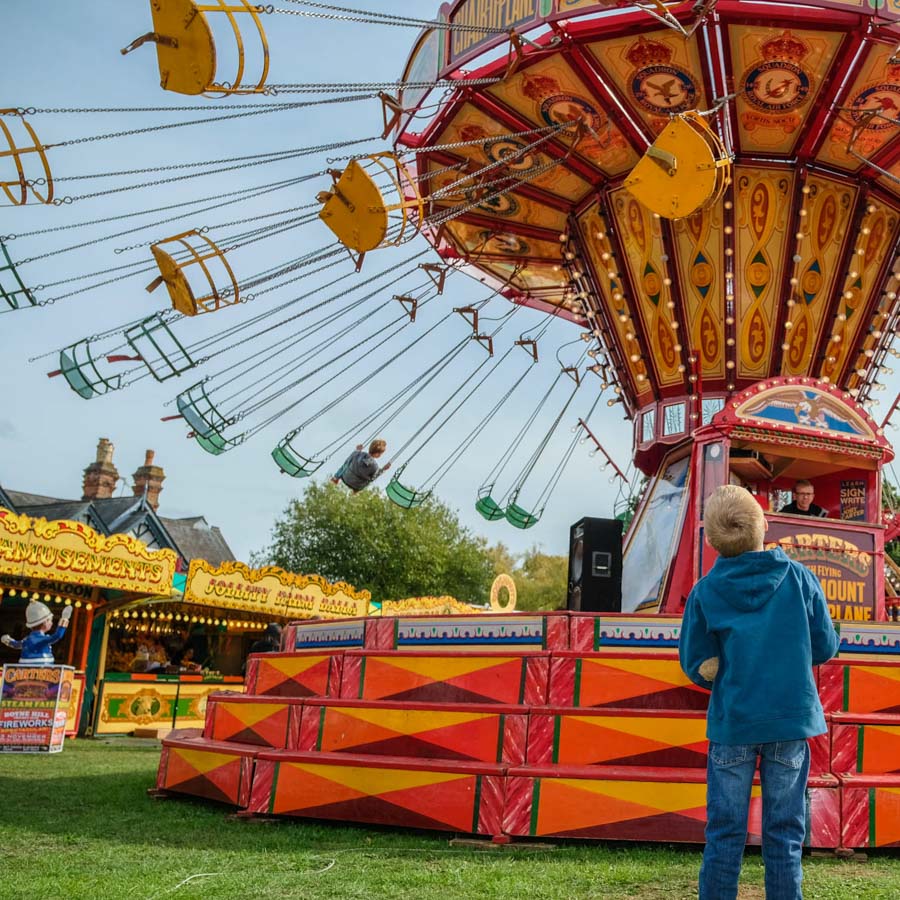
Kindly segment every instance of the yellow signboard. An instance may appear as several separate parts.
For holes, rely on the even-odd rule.
[[[62,520],[52,521],[20,515],[0,506],[0,573],[25,578],[46,579],[145,594],[169,594],[176,563],[176,554],[171,550],[149,550],[146,545],[129,535],[117,534],[105,537],[83,523]]]
[[[226,562],[216,569],[203,560],[193,560],[190,566],[184,593],[184,602],[224,609],[263,613],[272,616],[327,619],[366,616],[370,592],[357,590],[342,582],[331,584],[318,575],[298,575],[273,566],[253,570],[240,562]]]

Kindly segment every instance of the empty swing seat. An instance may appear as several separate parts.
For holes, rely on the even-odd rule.
[[[59,357],[60,365],[59,373],[63,375],[70,387],[84,399],[90,399],[121,387],[122,377],[118,376],[107,379],[102,376],[90,351],[89,341],[84,339],[62,350]]]
[[[505,517],[513,526],[524,530],[534,526],[539,520],[541,516],[541,512],[535,513],[531,513],[512,501],[507,507],[505,511]]]
[[[385,492],[389,499],[397,505],[406,509],[411,509],[422,505],[428,498],[431,494],[431,491],[417,491],[401,484],[398,479],[402,471],[393,477],[385,490]]]
[[[493,485],[480,489],[475,506],[476,511],[487,521],[498,521],[506,517],[505,511],[490,495]]]
[[[294,432],[287,436],[273,449],[271,456],[282,473],[295,477],[309,477],[324,465],[325,459],[317,460],[305,457],[295,451],[290,444]]]

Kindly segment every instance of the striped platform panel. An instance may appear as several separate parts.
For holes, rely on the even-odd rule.
[[[240,807],[246,806],[249,801],[255,759],[260,748],[231,742],[211,741],[200,738],[184,739],[175,737],[164,739],[155,787],[159,790],[187,795]]]
[[[260,752],[247,813],[277,815],[493,835],[500,834],[504,805],[504,768],[490,764],[458,761],[424,760],[385,756],[377,757],[338,753]]]
[[[841,775],[843,812],[842,823],[842,846],[857,848],[900,848],[900,775]]]
[[[203,736],[206,740],[235,742],[272,748],[297,748],[303,708],[301,699],[273,697],[262,695],[243,695],[213,694],[209,699]]]
[[[245,677],[245,694],[258,695],[288,697],[335,696],[339,695],[343,657],[342,650],[335,653],[304,652],[300,653],[278,653],[256,654],[249,657]]]
[[[709,693],[691,682],[681,670],[676,653],[668,650],[657,653],[612,653],[593,653],[561,652],[553,654],[550,665],[548,701],[551,706],[594,707],[686,710],[705,710],[708,704]]]
[[[859,713],[832,713],[831,718],[831,770],[838,776],[862,774],[873,776],[880,775],[900,775],[900,715],[863,714]]]
[[[433,759],[471,761],[515,765],[524,764],[528,720],[526,707],[494,704],[434,704],[361,701],[310,700],[305,704],[297,750],[382,756],[401,756],[413,759]]]
[[[449,703],[498,703],[508,705],[543,705],[546,701],[550,657],[547,653],[491,654],[459,653],[432,651],[380,653],[349,651],[344,656],[340,695],[342,699],[354,699]]]
[[[826,712],[878,713],[900,715],[900,656],[894,662],[885,658],[872,660],[854,659],[850,660],[836,659],[818,667],[818,682],[819,694]]]
[[[527,837],[554,837],[702,843],[704,839],[706,794],[705,772],[699,769],[586,766],[558,767],[549,766],[509,769],[506,788],[507,794],[503,827],[506,834]],[[837,779],[824,775],[810,777],[807,789],[807,845],[813,847],[836,847],[840,834],[840,791]],[[761,843],[761,790],[757,782],[752,789],[748,838],[750,844]]]

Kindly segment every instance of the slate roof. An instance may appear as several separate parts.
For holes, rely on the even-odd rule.
[[[208,524],[203,516],[175,519],[158,516],[144,497],[130,496],[88,500],[69,500],[8,489],[0,488],[0,504],[8,504],[15,512],[51,520],[64,519],[83,522],[107,535],[115,533],[136,534],[147,543],[172,549],[187,562],[197,558],[205,559],[215,566],[235,558],[219,528]],[[147,540],[147,530],[153,536],[153,540]]]

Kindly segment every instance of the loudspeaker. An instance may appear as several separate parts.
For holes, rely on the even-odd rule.
[[[623,522],[616,519],[584,518],[570,527],[567,609],[574,611],[599,612],[621,612],[622,550]]]

